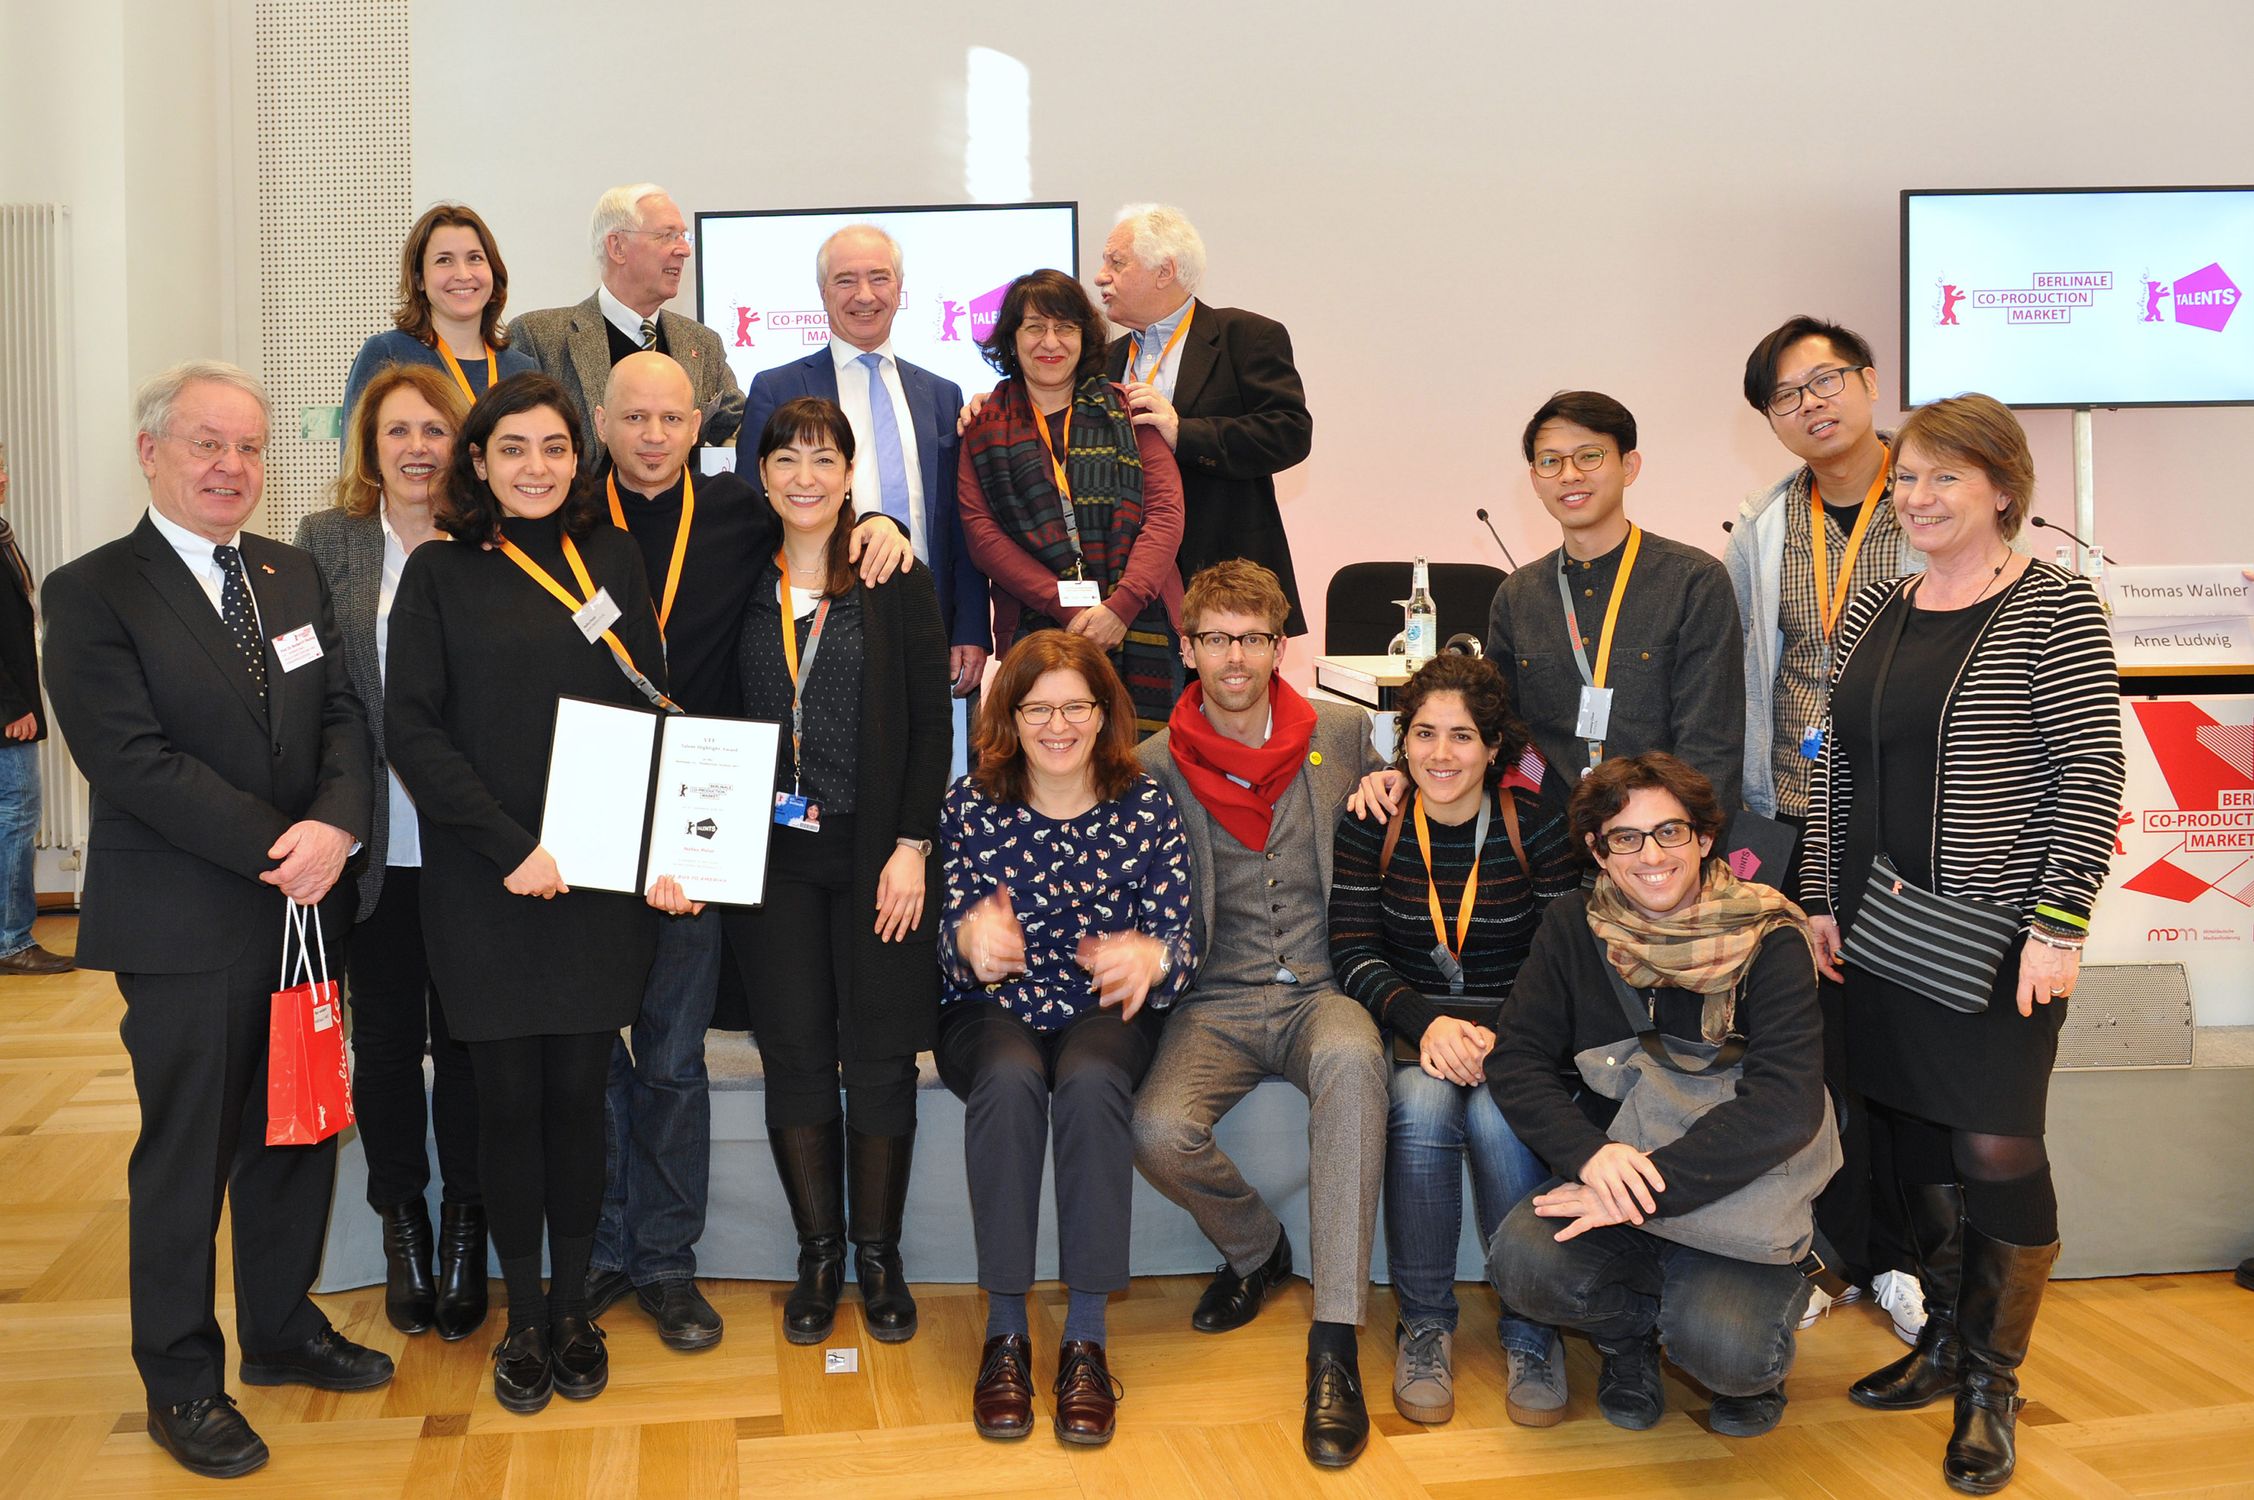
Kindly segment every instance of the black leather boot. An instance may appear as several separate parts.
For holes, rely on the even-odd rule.
[[[903,1342],[913,1337],[917,1327],[917,1309],[904,1272],[899,1245],[912,1158],[913,1131],[901,1136],[871,1136],[848,1128],[848,1189],[855,1272],[864,1306],[864,1320],[870,1334],[881,1342]]]
[[[385,1304],[388,1320],[399,1330],[413,1335],[432,1327],[436,1298],[432,1261],[433,1249],[431,1225],[425,1201],[419,1197],[377,1210],[382,1226],[382,1244],[387,1266]]]
[[[1972,1494],[1990,1494],[2010,1483],[2015,1465],[2015,1422],[2022,1405],[2017,1372],[2028,1351],[2032,1329],[2059,1245],[2055,1242],[2040,1246],[2021,1246],[1993,1240],[1968,1223],[1964,1232],[1963,1281],[1956,1322],[1964,1351],[1962,1383],[1956,1398],[1954,1428],[1944,1459],[1944,1478],[1953,1489]]]
[[[446,1341],[459,1341],[478,1329],[486,1319],[489,1306],[486,1216],[481,1204],[462,1204],[442,1202],[438,1240],[435,1324],[440,1335]]]
[[[1910,1353],[1852,1384],[1849,1397],[1859,1405],[1880,1410],[1916,1410],[1960,1389],[1962,1346],[1957,1333],[1956,1312],[1962,1282],[1963,1236],[1962,1190],[1957,1184],[1903,1185],[1901,1189],[1928,1317]]]
[[[784,1335],[791,1344],[815,1344],[831,1333],[842,1286],[845,1251],[843,1199],[843,1124],[839,1119],[819,1125],[771,1129],[770,1143],[800,1244],[796,1285],[785,1300]]]

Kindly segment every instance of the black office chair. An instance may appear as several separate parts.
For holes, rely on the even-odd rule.
[[[1326,591],[1324,645],[1325,655],[1383,655],[1403,626],[1403,611],[1396,601],[1409,596],[1414,565],[1407,560],[1396,562],[1367,562],[1351,564],[1334,574]],[[1484,638],[1492,600],[1505,575],[1502,570],[1487,564],[1430,562],[1429,584],[1436,608],[1440,641],[1462,631]]]

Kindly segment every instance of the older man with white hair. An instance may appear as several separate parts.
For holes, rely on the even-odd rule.
[[[1107,351],[1110,376],[1125,383],[1136,424],[1154,426],[1177,456],[1184,491],[1185,527],[1176,563],[1185,581],[1210,564],[1241,556],[1275,572],[1291,604],[1287,634],[1307,632],[1273,476],[1307,459],[1313,426],[1286,327],[1259,314],[1197,300],[1206,262],[1205,243],[1180,209],[1155,203],[1125,207],[1105,245],[1095,281],[1110,320],[1129,331]]]
[[[681,291],[686,265],[693,252],[692,237],[679,207],[659,184],[646,182],[611,188],[598,201],[590,223],[591,248],[600,279],[597,291],[576,305],[525,312],[509,325],[510,340],[571,395],[589,432],[612,366],[635,352],[652,350],[672,356],[689,375],[706,445],[721,446],[732,440],[742,416],[744,396],[728,363],[718,334],[693,319],[665,308]]]

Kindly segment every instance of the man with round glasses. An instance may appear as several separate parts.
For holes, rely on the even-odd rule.
[[[1809,777],[1823,746],[1833,634],[1857,588],[1923,568],[1922,555],[1908,545],[1891,504],[1891,435],[1873,422],[1878,386],[1868,342],[1846,327],[1800,314],[1760,339],[1745,363],[1743,394],[1799,464],[1771,487],[1743,501],[1723,555],[1745,630],[1744,805],[1798,830],[1806,820]],[[1826,980],[1818,986],[1826,1021],[1826,1079],[1837,1105],[1845,1163],[1816,1206],[1818,1225],[1837,1254],[1849,1301],[1867,1284],[1903,1339],[1914,1340],[1924,1320],[1924,1303],[1898,1206],[1891,1195],[1876,1196],[1861,1100],[1847,1090],[1841,987]],[[1781,887],[1794,889],[1797,849]]]
[[[1493,601],[1485,646],[1510,685],[1512,700],[1544,756],[1570,784],[1606,759],[1664,749],[1684,760],[1712,781],[1725,809],[1736,808],[1744,734],[1740,624],[1726,573],[1711,554],[1642,530],[1624,512],[1624,495],[1641,470],[1634,417],[1619,401],[1594,391],[1560,391],[1542,405],[1523,429],[1522,444],[1536,497],[1561,528],[1561,548],[1505,578]]]
[[[1218,1334],[1244,1326],[1293,1272],[1292,1246],[1282,1223],[1214,1138],[1217,1122],[1270,1073],[1288,1079],[1309,1098],[1308,1210],[1314,1321],[1308,1343],[1302,1449],[1317,1466],[1344,1467],[1363,1452],[1370,1428],[1356,1356],[1357,1329],[1366,1316],[1388,1110],[1389,1071],[1371,1014],[1333,981],[1327,920],[1333,866],[1331,830],[1359,778],[1379,767],[1367,716],[1349,707],[1305,699],[1276,673],[1291,605],[1275,572],[1238,557],[1206,567],[1191,579],[1182,604],[1184,662],[1196,674],[1163,731],[1138,748],[1143,769],[1167,788],[1189,839],[1197,968],[1190,991],[1177,1002],[1136,1102],[1136,1165],[1154,1188],[1188,1211],[1225,1259],[1193,1313],[1193,1329]]]

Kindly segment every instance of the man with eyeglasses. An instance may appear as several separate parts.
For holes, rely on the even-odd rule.
[[[1513,702],[1542,754],[1570,785],[1604,760],[1658,750],[1673,753],[1710,779],[1726,813],[1737,808],[1744,731],[1740,628],[1727,574],[1713,555],[1643,530],[1625,514],[1624,495],[1641,470],[1635,418],[1618,400],[1592,391],[1558,391],[1527,422],[1521,440],[1536,497],[1561,528],[1561,548],[1506,577],[1493,602],[1484,649],[1509,682]]]
[[[1366,1447],[1369,1423],[1356,1355],[1356,1331],[1365,1318],[1388,1106],[1388,1069],[1370,1012],[1337,989],[1327,931],[1334,829],[1340,808],[1361,777],[1381,765],[1362,711],[1304,698],[1278,675],[1290,603],[1273,571],[1234,558],[1205,568],[1191,579],[1182,604],[1184,661],[1196,674],[1162,731],[1137,750],[1143,769],[1168,788],[1189,839],[1198,969],[1189,992],[1177,1003],[1137,1098],[1134,1125],[1138,1168],[1156,1189],[1189,1212],[1225,1259],[1193,1312],[1192,1328],[1214,1334],[1245,1326],[1293,1270],[1285,1227],[1214,1139],[1217,1122],[1270,1073],[1288,1079],[1309,1098],[1308,1206],[1314,1312],[1307,1357],[1302,1449],[1320,1467],[1348,1466]]]
[[[1797,830],[1805,824],[1810,773],[1821,753],[1834,631],[1856,589],[1923,568],[1923,556],[1907,543],[1891,503],[1891,436],[1873,423],[1878,384],[1868,342],[1846,327],[1800,314],[1762,337],[1745,361],[1743,395],[1799,464],[1771,487],[1744,500],[1723,553],[1745,629],[1744,805]],[[1872,1182],[1891,1182],[1891,1172],[1873,1172],[1862,1101],[1847,1089],[1842,987],[1823,980],[1818,994],[1826,1019],[1826,1080],[1837,1106],[1845,1163],[1815,1208],[1851,1301],[1867,1284],[1900,1337],[1913,1342],[1924,1322],[1924,1301],[1898,1203],[1891,1192],[1873,1194]],[[1798,847],[1781,885],[1793,890]]]
[[[702,414],[701,442],[707,446],[725,446],[737,433],[746,401],[715,331],[664,306],[682,291],[685,267],[693,252],[692,236],[676,202],[658,184],[647,182],[611,188],[598,200],[590,226],[591,248],[600,279],[597,291],[576,305],[526,312],[508,326],[511,344],[528,352],[542,371],[560,383],[578,405],[584,431],[590,432],[612,366],[637,351],[652,349],[672,356],[689,374],[695,401]]]
[[[260,384],[234,365],[197,361],[157,375],[137,395],[138,459],[148,483],[149,511],[136,529],[53,572],[45,583],[48,685],[57,723],[93,792],[77,957],[83,967],[115,971],[141,1126],[128,1164],[131,1345],[147,1396],[147,1431],[188,1470],[229,1478],[265,1464],[268,1450],[225,1393],[226,1344],[215,1316],[216,1232],[223,1199],[231,1210],[236,1325],[243,1383],[351,1391],[388,1382],[393,1361],[343,1338],[307,1294],[318,1270],[334,1174],[335,1144],[267,1146],[267,1064],[270,1006],[288,901],[315,906],[337,952],[357,893],[338,878],[371,821],[373,780],[362,706],[351,685],[324,584],[309,554],[240,530],[261,497],[270,406]]]

